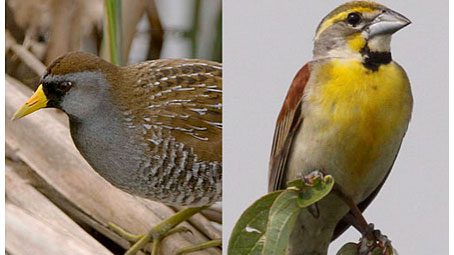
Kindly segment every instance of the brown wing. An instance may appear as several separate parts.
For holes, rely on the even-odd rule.
[[[142,116],[131,121],[137,126],[142,126],[149,130],[144,130],[144,136],[153,149],[155,143],[160,143],[161,136],[161,132],[167,132],[179,143],[184,144],[185,148],[190,148],[200,161],[222,162],[222,66],[218,63],[204,60],[184,59],[170,59],[145,62],[134,66],[128,70],[134,70],[130,74],[133,78],[135,86],[123,88],[135,94],[127,100],[134,100],[128,105],[135,105],[133,116]]]
[[[280,189],[285,188],[285,176],[287,159],[288,157],[295,133],[298,129],[303,121],[303,117],[301,113],[301,107],[304,90],[310,76],[310,69],[309,64],[304,65],[296,75],[290,87],[277,120],[273,141],[270,159],[269,178],[269,184],[268,188],[269,192]]]
[[[400,148],[397,151],[396,155],[389,169],[387,174],[383,180],[377,188],[364,200],[357,205],[361,212],[364,212],[365,210],[371,203],[377,195],[383,186],[390,173],[399,152]],[[348,221],[347,219],[347,215],[343,217],[343,218],[336,226],[331,241],[333,241],[336,239],[348,229],[351,225]]]

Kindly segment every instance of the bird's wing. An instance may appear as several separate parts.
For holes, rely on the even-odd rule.
[[[269,183],[268,190],[272,191],[285,188],[285,176],[287,159],[289,155],[294,135],[302,123],[303,117],[301,112],[302,100],[305,88],[310,76],[310,64],[308,63],[299,70],[294,79],[290,87],[278,117],[275,129],[270,159],[269,174]]]
[[[400,149],[400,145],[397,151],[393,161],[385,177],[378,187],[365,199],[357,205],[361,212],[364,212],[365,210],[371,203],[377,195],[383,186],[389,175],[394,164]],[[331,241],[333,241],[336,239],[348,229],[351,225],[348,221],[346,216],[344,216],[338,223],[333,233],[333,235]]]
[[[134,119],[139,125],[144,127],[144,135],[152,150],[166,145],[165,137],[172,137],[178,143],[184,145],[185,149],[190,150],[190,154],[197,155],[197,160],[222,163],[222,65],[212,61],[189,59],[165,59],[142,63],[135,66],[134,80],[139,80],[136,84],[138,93],[133,97],[131,105],[136,105],[139,113],[132,116],[143,116],[139,119]],[[164,133],[171,133],[165,136]]]

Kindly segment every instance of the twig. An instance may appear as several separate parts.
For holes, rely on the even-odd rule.
[[[12,36],[7,32],[6,35],[6,45],[7,49],[11,50],[15,55],[21,59],[23,63],[29,67],[33,72],[39,76],[43,75],[46,69],[45,65],[41,63],[42,62],[35,57],[35,56],[22,46],[16,43],[16,42]]]

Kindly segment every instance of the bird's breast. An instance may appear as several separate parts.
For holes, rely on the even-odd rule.
[[[116,118],[113,113],[104,120],[100,118],[88,119],[83,122],[71,120],[71,133],[76,146],[87,161],[101,176],[115,186],[131,194],[158,201],[171,205],[186,206],[200,206],[213,203],[220,200],[222,191],[221,186],[222,171],[221,164],[216,162],[207,162],[199,160],[191,148],[177,141],[168,134],[164,136],[163,130],[156,130],[149,125],[144,125],[137,126],[121,120],[111,121]],[[142,138],[144,130],[156,132],[152,139],[148,140]]]
[[[382,65],[376,73],[367,69],[358,61],[334,60],[321,66],[310,79],[305,94],[303,105],[304,121],[296,136],[292,149],[289,165],[288,178],[295,178],[303,172],[320,169],[333,175],[336,181],[342,185],[353,198],[362,199],[376,188],[386,175],[394,160],[399,148],[403,136],[407,128],[411,113],[412,99],[408,80],[403,70],[396,64]]]

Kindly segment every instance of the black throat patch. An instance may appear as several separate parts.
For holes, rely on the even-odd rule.
[[[363,48],[362,48],[360,52],[363,57],[363,65],[368,69],[372,71],[378,71],[380,65],[384,64],[388,64],[392,61],[392,57],[390,52],[377,52],[371,51],[369,47],[367,45]]]

